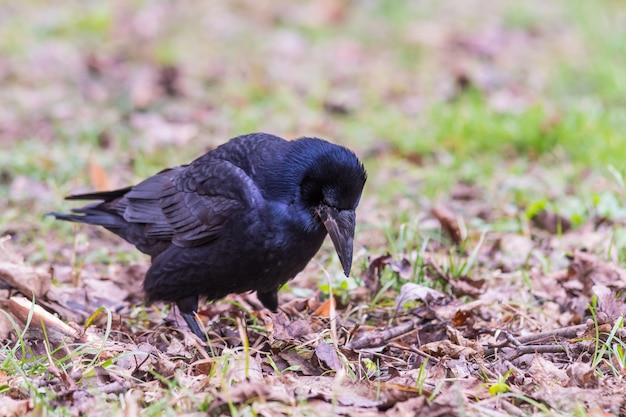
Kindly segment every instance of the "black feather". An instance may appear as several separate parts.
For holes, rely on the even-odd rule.
[[[268,134],[256,133],[235,138],[187,165],[165,170],[134,186],[112,191],[69,196],[73,200],[103,200],[84,207],[72,210],[72,214],[49,213],[59,219],[102,226],[121,237],[152,257],[152,264],[145,277],[144,286],[148,301],[164,300],[176,302],[190,328],[201,338],[202,334],[194,319],[199,295],[215,300],[231,293],[257,291],[260,300],[269,309],[274,310],[278,307],[277,290],[302,270],[318,250],[327,233],[331,236],[345,272],[350,271],[356,207],[366,180],[366,174],[362,164],[350,150],[314,137],[288,141]]]

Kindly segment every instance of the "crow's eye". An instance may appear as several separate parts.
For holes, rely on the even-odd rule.
[[[318,204],[323,198],[322,188],[318,182],[313,180],[310,178],[305,178],[301,184],[301,194],[304,200],[312,204]]]

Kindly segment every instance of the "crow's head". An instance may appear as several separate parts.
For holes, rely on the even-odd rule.
[[[300,197],[303,203],[310,211],[316,222],[320,222],[329,234],[340,259],[344,272],[348,276],[351,269],[355,223],[355,210],[359,202],[366,179],[365,169],[353,152],[343,147],[316,138],[304,138],[295,142],[299,161],[304,168],[300,183]]]

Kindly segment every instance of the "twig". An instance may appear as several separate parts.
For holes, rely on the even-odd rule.
[[[506,340],[491,346],[484,351],[484,356],[488,357],[493,355],[499,350],[503,351],[507,346],[517,351],[523,352],[519,354],[531,353],[535,351],[534,348],[545,346],[556,346],[554,345],[526,345],[529,343],[535,343],[543,341],[548,341],[552,342],[564,339],[571,339],[579,337],[589,328],[587,324],[570,326],[555,330],[540,332],[519,337],[516,337],[509,332],[505,332]],[[537,352],[540,353],[556,353],[553,351]],[[562,346],[557,352],[563,351]]]
[[[347,349],[361,349],[383,346],[387,341],[403,335],[413,330],[417,325],[418,318],[414,318],[399,325],[398,326],[383,330],[375,330],[368,333],[358,339],[354,340],[347,344]]]
[[[393,347],[394,348],[411,352],[428,359],[430,361],[436,364],[439,363],[439,359],[413,346],[408,346],[408,347],[400,345],[400,344],[391,342],[393,343],[388,344],[389,347]]]
[[[510,361],[515,359],[525,354],[529,354],[536,353],[540,354],[551,353],[558,353],[566,351],[566,347],[562,345],[552,344],[550,345],[530,345],[518,346],[513,350],[506,353],[506,359]]]
[[[583,332],[588,329],[587,324],[583,324],[579,325],[571,326],[551,331],[546,331],[528,335],[517,338],[518,341],[523,344],[531,342],[536,342],[540,340],[547,339],[551,339],[553,340],[561,338],[570,339],[580,337]]]

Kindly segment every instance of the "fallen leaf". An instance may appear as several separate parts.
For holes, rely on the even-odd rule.
[[[566,370],[566,373],[569,378],[568,385],[573,387],[588,388],[598,388],[599,379],[595,369],[590,364],[577,361],[568,366]]]
[[[316,316],[327,318],[331,317],[331,312],[336,311],[336,301],[334,297],[330,297],[330,298],[324,301],[311,315]]]
[[[362,276],[365,286],[369,289],[370,293],[375,294],[380,290],[379,278],[384,268],[391,267],[394,272],[397,272],[400,277],[404,279],[409,279],[412,275],[411,263],[405,258],[403,258],[399,261],[394,260],[390,254],[386,254],[376,257],[370,261],[368,268],[363,272]]]
[[[384,402],[383,400],[384,392],[377,392],[377,386],[366,381],[353,381],[339,377],[315,376],[299,376],[296,378],[291,378],[291,388],[297,393],[297,397],[306,399],[319,398],[345,406],[354,406],[366,408],[376,407]]]
[[[317,357],[330,369],[337,371],[341,370],[344,368],[335,348],[331,345],[325,342],[321,341],[316,347],[315,352]]]
[[[434,300],[439,300],[445,298],[445,294],[433,289],[419,284],[411,283],[405,283],[401,288],[400,295],[396,299],[396,309],[400,308],[405,302],[413,300],[419,300],[427,303]]]
[[[476,355],[477,351],[471,347],[458,345],[449,340],[442,340],[425,344],[420,347],[422,351],[432,356],[439,357],[447,356],[456,359],[462,357],[468,358]]]
[[[50,274],[43,271],[43,270],[34,268],[25,264],[21,264],[9,262],[0,262],[0,280],[6,283],[19,291],[26,296],[30,297],[41,298],[47,293],[51,285],[51,279]]]
[[[463,295],[467,295],[475,298],[482,294],[485,283],[485,279],[472,279],[466,276],[460,276],[450,280],[449,283],[455,295],[459,296]]]
[[[453,212],[450,208],[443,205],[438,205],[432,208],[431,212],[440,223],[443,229],[455,245],[459,246],[467,236],[467,232],[462,217]]]
[[[600,261],[595,255],[578,250],[574,252],[569,265],[566,277],[568,281],[563,284],[567,289],[577,289],[574,287],[579,282],[582,286],[580,289],[586,296],[591,297],[593,292],[592,290],[594,285],[603,285],[615,291],[622,291],[626,290],[626,280],[622,271],[610,264]]]
[[[240,350],[235,350],[225,349],[222,353],[222,357],[227,358],[227,361],[218,361],[214,364],[215,372],[212,377],[217,385],[220,381],[225,381],[229,384],[235,382],[240,382],[248,380],[262,380],[263,376],[262,372],[261,361],[258,355],[253,355]]]
[[[531,220],[534,226],[546,231],[552,234],[562,233],[566,233],[570,230],[572,226],[570,221],[566,218],[556,213],[550,212],[546,210],[541,210],[532,216]]]
[[[275,340],[284,340],[282,341],[298,340],[299,338],[313,333],[310,320],[298,319],[292,321],[283,313],[280,311],[274,315],[274,319],[272,322],[273,331],[272,336]]]
[[[301,373],[306,376],[317,376],[322,374],[322,370],[314,366],[311,361],[304,358],[295,352],[280,352],[278,356],[284,360],[291,366],[297,367],[297,370]]]
[[[27,415],[28,412],[32,410],[29,399],[21,400],[17,400],[13,399],[6,395],[0,396],[0,416],[12,417],[23,416]]]
[[[543,387],[549,387],[556,384],[561,385],[565,385],[570,381],[566,371],[555,366],[555,364],[543,358],[541,355],[535,354],[530,365],[530,372],[535,383]]]

